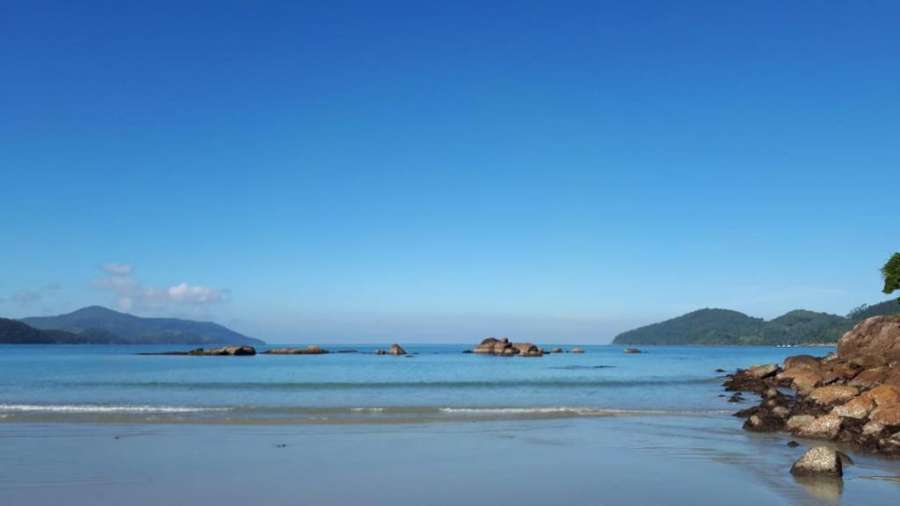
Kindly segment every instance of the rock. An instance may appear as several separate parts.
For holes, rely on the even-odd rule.
[[[884,382],[888,374],[888,368],[883,366],[874,368],[866,369],[856,375],[853,379],[849,381],[848,385],[864,388],[870,388]]]
[[[841,428],[843,422],[840,416],[833,414],[827,414],[816,418],[811,422],[800,428],[797,433],[803,437],[822,438],[832,439],[836,438]]]
[[[515,343],[511,346],[516,350],[519,356],[528,357],[539,357],[543,355],[543,351],[535,345],[531,343]]]
[[[833,448],[822,446],[817,446],[806,451],[791,467],[791,473],[795,475],[817,475],[842,476],[843,472],[842,462],[838,454]]]
[[[881,406],[872,411],[870,417],[870,421],[878,423],[887,427],[900,426],[900,404],[894,404],[892,405]]]
[[[399,356],[400,355],[407,355],[407,353],[399,344],[393,343],[387,353],[391,355]]]
[[[745,422],[743,427],[745,430],[757,432],[771,432],[780,430],[784,427],[784,423],[782,419],[769,413],[766,413],[761,411],[756,414],[750,416]]]
[[[846,402],[860,394],[856,388],[848,386],[834,385],[836,386],[827,386],[814,389],[809,395],[810,399],[822,405],[829,405]]]
[[[747,369],[747,374],[751,377],[757,379],[762,379],[771,376],[775,375],[779,369],[776,364],[767,364],[763,365],[759,365],[753,366]]]
[[[784,406],[776,406],[772,408],[771,412],[776,416],[783,419],[788,417],[790,414],[790,410]]]
[[[865,419],[876,405],[872,400],[864,395],[852,399],[843,405],[836,406],[831,412],[839,416],[857,419]]]
[[[630,354],[639,354],[643,352],[639,349],[635,348],[626,348],[622,351],[625,353]]]
[[[734,394],[728,399],[728,402],[732,403],[736,403],[741,402],[745,400],[740,392],[738,392]]]
[[[786,445],[791,448],[795,448],[800,446],[800,445],[797,441],[791,440]]]
[[[815,421],[816,417],[811,415],[795,415],[790,417],[787,421],[785,425],[786,429],[792,432],[798,431]]]
[[[821,374],[808,370],[800,370],[793,377],[792,386],[800,395],[807,395],[820,385],[824,379]]]
[[[866,436],[875,436],[881,434],[885,428],[882,424],[872,421],[870,421],[864,425],[862,430],[862,434]]]
[[[499,339],[490,337],[483,340],[473,351],[480,354],[490,354],[504,356],[513,356],[517,355],[527,357],[539,357],[543,355],[543,351],[535,345],[531,343],[511,343],[507,337]]]
[[[892,315],[888,316],[876,316],[865,319],[841,337],[838,343],[838,358],[869,368],[886,365],[893,361],[900,360],[900,315]]]
[[[576,347],[569,350],[570,353],[574,353],[579,354],[584,353],[584,350],[581,348]]]
[[[227,346],[225,347],[208,349],[198,348],[185,353],[189,355],[202,356],[252,356],[256,354],[256,350],[251,346]]]
[[[327,354],[329,352],[316,345],[311,345],[304,348],[275,348],[265,351],[264,354],[283,355],[310,355]]]
[[[558,347],[553,349],[552,349],[551,353],[563,353],[563,349]]]
[[[863,396],[873,401],[876,406],[886,406],[896,404],[900,404],[900,388],[886,384],[884,385],[880,385],[864,393]]]
[[[719,368],[718,368],[713,372],[718,373],[726,373],[727,371],[723,369]]]
[[[784,361],[784,367],[785,371],[792,369],[818,369],[821,365],[821,361],[819,358],[809,355],[797,355],[788,357]]]

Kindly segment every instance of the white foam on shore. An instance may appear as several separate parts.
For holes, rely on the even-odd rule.
[[[0,413],[26,413],[30,412],[41,413],[83,413],[87,414],[94,413],[132,413],[136,414],[153,413],[192,413],[214,411],[226,411],[230,408],[214,408],[179,406],[128,405],[47,405],[25,404],[0,404]]]

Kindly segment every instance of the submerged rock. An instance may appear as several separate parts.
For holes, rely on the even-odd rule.
[[[791,466],[791,474],[802,476],[821,475],[837,477],[842,476],[843,472],[843,467],[841,459],[837,451],[832,448],[824,446],[817,446],[808,450]]]
[[[643,352],[639,349],[635,348],[626,348],[622,351],[625,353],[630,354],[639,354]]]
[[[316,345],[310,345],[304,348],[275,348],[265,351],[264,354],[283,355],[311,355],[326,354],[330,352]]]

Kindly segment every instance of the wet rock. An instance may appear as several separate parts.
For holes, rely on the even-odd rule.
[[[745,430],[757,432],[772,432],[780,430],[784,427],[784,423],[783,419],[768,412],[764,412],[760,411],[747,419],[743,427]]]
[[[635,348],[625,348],[623,351],[624,353],[629,354],[639,354],[643,352],[639,349]]]
[[[820,387],[813,390],[808,397],[812,400],[823,405],[830,405],[847,402],[855,397],[859,394],[858,390],[854,387],[839,385]]]
[[[785,445],[791,448],[795,448],[800,446],[800,445],[797,441],[791,440]]]
[[[326,354],[330,352],[316,345],[311,345],[304,348],[275,348],[265,351],[264,354],[281,355],[311,355]]]
[[[563,349],[558,347],[551,350],[551,353],[563,353]]]
[[[817,446],[806,451],[791,467],[791,474],[803,476],[815,475],[842,476],[843,472],[843,468],[841,460],[838,454],[833,448],[822,446]]]
[[[723,369],[719,368],[718,368],[713,372],[718,373],[726,373],[727,371]]]

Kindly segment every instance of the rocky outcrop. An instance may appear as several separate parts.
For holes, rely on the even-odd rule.
[[[891,316],[878,316],[866,319],[844,335],[838,343],[838,357],[851,363],[867,368],[883,366],[900,361],[900,314]]]
[[[543,350],[531,343],[516,343],[510,342],[508,338],[504,337],[499,339],[492,337],[488,337],[475,347],[473,353],[503,356],[539,357],[544,354]]]
[[[183,356],[251,356],[256,355],[256,351],[254,347],[250,346],[226,346],[218,348],[198,348],[188,351],[154,352],[138,353],[138,355],[160,355]]]
[[[403,355],[407,355],[407,351],[398,344],[394,343],[395,344],[392,344],[387,353],[390,355],[400,356]]]
[[[879,316],[865,320],[844,335],[838,343],[838,352],[822,358],[805,355],[788,357],[781,366],[774,364],[754,366],[727,376],[723,386],[729,391],[758,393],[762,399],[758,405],[740,411],[735,415],[746,419],[743,428],[752,431],[786,431],[803,437],[833,440],[867,451],[900,456],[900,343],[900,316]]]
[[[265,351],[264,354],[281,355],[316,355],[329,353],[330,352],[316,345],[311,345],[304,348],[275,348]]]
[[[839,477],[843,475],[843,467],[841,458],[838,452],[832,448],[824,446],[817,446],[806,451],[791,467],[791,473],[798,476],[816,476],[821,475]]]

